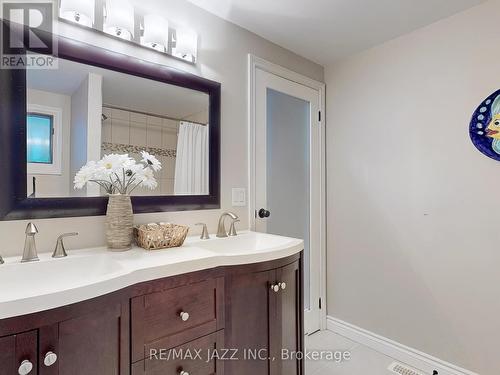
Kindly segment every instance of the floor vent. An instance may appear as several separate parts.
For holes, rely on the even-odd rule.
[[[397,362],[394,362],[387,368],[394,373],[401,375],[425,375],[423,372],[416,370],[405,365]]]

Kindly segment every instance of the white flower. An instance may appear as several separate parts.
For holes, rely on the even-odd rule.
[[[153,172],[161,170],[161,163],[153,156],[146,152],[142,153],[143,161],[139,163],[128,155],[110,154],[104,156],[99,162],[91,161],[81,168],[79,172],[75,175],[74,182],[75,189],[81,189],[89,182],[94,182],[110,194],[117,192],[121,194],[129,194],[134,191],[136,187],[144,187],[152,190],[157,189],[158,185]]]
[[[82,189],[90,180],[94,179],[98,169],[97,166],[96,162],[92,161],[90,161],[80,169],[80,171],[75,175],[74,180],[74,188],[77,189]]]
[[[128,154],[121,155],[117,154],[110,154],[104,156],[97,164],[101,169],[104,175],[108,176],[115,173],[122,173],[122,170],[133,163],[135,164],[135,161],[128,156]]]
[[[160,163],[156,157],[152,155],[145,151],[142,151],[141,154],[143,159],[142,160],[146,165],[150,167],[155,171],[159,171],[162,167],[161,163]]]
[[[141,180],[140,186],[148,188],[152,190],[156,189],[158,185],[156,180],[152,169],[146,167],[136,172],[136,175],[139,180]]]

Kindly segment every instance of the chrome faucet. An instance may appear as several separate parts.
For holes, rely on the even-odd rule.
[[[36,245],[35,240],[35,236],[38,232],[36,225],[32,223],[29,223],[26,228],[26,235],[24,247],[23,256],[21,262],[25,262],[38,261],[39,259],[37,253]]]
[[[237,220],[239,219],[237,215],[231,212],[226,212],[222,213],[219,219],[217,235],[216,236],[220,238],[228,237],[228,233],[226,231],[224,221],[225,223],[225,218],[228,216],[232,218],[234,220],[232,221]]]
[[[70,232],[72,233],[67,233],[60,235],[57,239],[56,246],[54,251],[52,255],[53,258],[57,258],[66,257],[67,255],[63,240],[66,237],[72,236],[76,236],[79,234],[76,232]]]

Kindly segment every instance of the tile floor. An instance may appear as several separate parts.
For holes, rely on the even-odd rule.
[[[314,350],[343,351],[349,351],[351,359],[342,361],[339,364],[334,361],[325,360],[321,361],[306,361],[306,375],[387,375],[394,374],[386,369],[394,360],[391,358],[362,345],[329,331],[322,331],[306,337],[305,344],[308,351]]]

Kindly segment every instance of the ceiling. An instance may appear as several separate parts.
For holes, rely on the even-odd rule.
[[[208,113],[209,98],[207,94],[189,89],[122,73],[82,64],[58,58],[58,69],[51,70],[41,69],[28,70],[27,77],[28,88],[51,92],[71,96],[80,86],[89,73],[100,74],[103,78],[102,92],[103,98],[103,104],[147,113],[179,119],[183,119],[202,112]]]
[[[389,40],[481,3],[486,0],[216,0],[187,0],[203,8],[275,43],[323,65],[327,65],[338,60]]]

